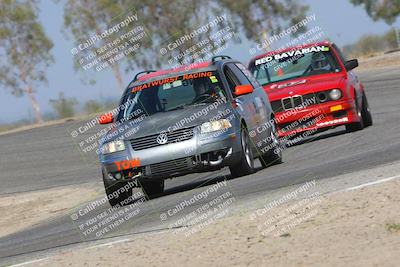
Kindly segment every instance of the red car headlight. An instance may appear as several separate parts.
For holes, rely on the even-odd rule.
[[[332,101],[333,100],[337,100],[341,98],[342,97],[342,93],[340,89],[333,89],[329,91],[329,95]]]

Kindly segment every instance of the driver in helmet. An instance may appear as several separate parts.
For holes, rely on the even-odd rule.
[[[311,62],[311,66],[313,71],[330,71],[331,69],[328,59],[324,54],[323,52],[317,52],[312,55]]]
[[[211,97],[214,98],[216,97],[216,94],[214,86],[212,86],[212,85],[209,78],[207,77],[201,77],[203,78],[199,78],[193,79],[193,86],[195,93],[196,94],[194,98],[195,102],[200,99],[206,99]]]

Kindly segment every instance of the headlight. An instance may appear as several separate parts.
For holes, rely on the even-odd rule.
[[[330,90],[329,95],[332,100],[337,100],[341,98],[342,97],[342,93],[341,90],[337,89],[332,89],[334,90]]]
[[[110,142],[104,144],[102,148],[102,152],[103,154],[107,154],[116,152],[125,150],[125,146],[123,141],[122,140],[119,140]]]
[[[221,120],[209,122],[203,123],[201,126],[201,133],[207,133],[221,130],[226,129],[232,127],[232,126],[229,120],[227,119],[221,119]]]

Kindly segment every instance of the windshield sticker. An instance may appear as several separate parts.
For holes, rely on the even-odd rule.
[[[305,48],[298,50],[294,50],[286,52],[279,54],[277,54],[261,58],[256,60],[255,63],[256,66],[262,64],[269,62],[273,60],[280,60],[310,53],[319,52],[327,52],[330,50],[328,46],[315,46],[311,47]]]
[[[169,83],[163,84],[163,90],[167,90],[173,88],[179,87],[183,85],[183,84],[182,80],[179,80],[175,81],[173,83]]]
[[[218,81],[218,79],[214,76],[210,76],[210,79],[212,83],[217,83]]]
[[[211,72],[201,72],[197,73],[185,74],[182,76],[178,76],[154,81],[133,87],[131,91],[132,93],[155,86],[161,86],[161,85],[174,83],[178,81],[189,80],[206,77],[210,77],[214,74]]]
[[[208,77],[212,76],[212,72],[202,72],[198,73],[194,73],[188,74],[183,75],[183,80],[187,80],[199,78]]]

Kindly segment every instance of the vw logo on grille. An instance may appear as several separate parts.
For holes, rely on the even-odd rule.
[[[157,140],[156,138],[157,143],[162,145],[167,143],[168,142],[168,138],[166,133],[161,133],[157,138]]]

